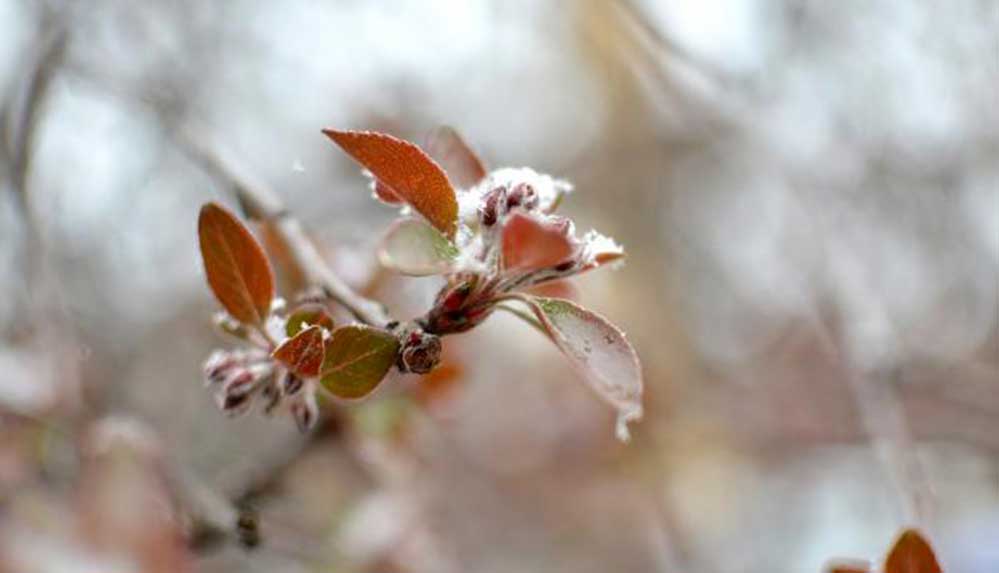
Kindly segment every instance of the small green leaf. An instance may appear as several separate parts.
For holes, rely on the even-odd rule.
[[[643,387],[641,367],[636,353],[621,331],[604,318],[568,300],[520,295],[516,297],[529,306],[545,329],[548,335],[599,396],[617,409],[618,417],[616,432],[619,439],[625,441],[629,438],[627,423],[642,418],[642,404],[641,400]]]
[[[326,344],[325,357],[321,370],[321,384],[334,395],[341,398],[360,398],[370,393],[381,381],[395,362],[399,349],[399,343],[395,335],[385,330],[363,325],[349,325],[334,329],[332,337]]]
[[[378,252],[379,259],[382,265],[406,275],[421,276],[440,274],[448,271],[452,266],[459,253],[457,248],[442,234],[435,228],[423,221],[415,219],[405,219],[396,222],[389,230],[383,239]]]
[[[334,327],[334,322],[327,312],[319,305],[310,305],[302,305],[294,310],[287,320],[285,329],[288,337],[294,337],[305,328],[312,325],[316,325],[321,326],[326,329],[332,331]]]

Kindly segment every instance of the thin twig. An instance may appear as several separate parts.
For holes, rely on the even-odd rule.
[[[330,268],[314,244],[307,236],[300,222],[289,213],[278,196],[265,184],[255,179],[239,167],[238,163],[217,144],[209,141],[206,136],[193,130],[186,130],[178,133],[178,142],[186,153],[213,174],[231,185],[247,217],[271,224],[291,256],[296,267],[310,284],[320,287],[326,296],[345,307],[359,320],[370,325],[384,327],[392,321],[382,305],[357,293]]]

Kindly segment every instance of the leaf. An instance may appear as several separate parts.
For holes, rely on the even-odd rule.
[[[449,270],[459,254],[458,249],[436,229],[423,221],[414,219],[406,219],[395,222],[383,239],[378,251],[379,262],[386,267],[407,275],[422,276],[440,274]]]
[[[378,179],[374,179],[372,187],[375,198],[389,205],[398,205],[404,203],[403,199],[394,194],[390,188]]]
[[[363,325],[348,325],[335,329],[332,337],[326,344],[326,350],[321,372],[321,384],[338,398],[360,398],[371,392],[381,381],[395,362],[399,349],[399,342],[393,334],[385,330]]]
[[[825,570],[828,573],[872,573],[869,561],[855,560],[850,560],[840,560],[827,566]]]
[[[907,529],[901,533],[885,561],[884,573],[942,573],[942,570],[931,547],[924,537],[915,529]]]
[[[329,330],[333,330],[334,326],[333,320],[325,310],[319,305],[313,304],[297,307],[287,319],[285,330],[288,337],[294,337],[305,328],[312,325],[317,325]]]
[[[568,221],[560,218],[542,220],[519,211],[515,211],[508,218],[503,231],[502,244],[504,268],[511,269],[531,270],[552,267],[571,258],[575,250]]]
[[[463,139],[457,131],[448,126],[439,126],[428,135],[426,149],[427,153],[443,167],[447,173],[450,180],[459,187],[465,189],[475,186],[486,176],[487,170],[482,160]]]
[[[626,442],[629,438],[627,423],[642,418],[641,394],[643,386],[641,368],[636,352],[620,330],[602,317],[567,300],[519,295],[518,298],[529,306],[559,349],[569,358],[571,364],[582,374],[589,385],[600,397],[615,407],[618,412],[616,431],[618,438]]]
[[[208,283],[222,306],[236,319],[247,324],[262,324],[268,315],[274,292],[274,280],[270,264],[260,245],[246,227],[228,210],[215,203],[207,203],[201,209],[198,222],[199,242]]]
[[[313,377],[318,375],[324,362],[324,344],[321,326],[313,325],[303,330],[280,345],[272,354],[273,358],[283,363],[293,372],[302,377]]]
[[[322,132],[365,168],[394,195],[404,200],[448,238],[453,238],[457,228],[458,207],[454,189],[442,168],[417,146],[409,142],[382,133],[359,131],[340,131],[328,129]]]

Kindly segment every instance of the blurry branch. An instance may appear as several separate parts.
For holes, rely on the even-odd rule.
[[[702,122],[701,128],[711,128],[719,121],[735,121],[744,116],[732,96],[730,86],[732,79],[709,62],[695,56],[659,29],[638,0],[620,0],[606,6],[610,13],[604,15],[614,19],[624,35],[624,39],[613,47],[621,52],[622,60],[653,92],[653,99],[660,107],[667,101],[684,109],[671,111],[682,112],[682,122]]]
[[[8,154],[11,166],[11,177],[13,189],[20,207],[30,221],[27,192],[26,188],[39,120],[47,97],[50,85],[64,59],[68,42],[68,31],[62,19],[47,13],[41,24],[42,31],[39,49],[21,98],[15,98],[5,110],[4,127],[9,143],[9,150]]]
[[[382,305],[355,292],[327,264],[312,241],[307,236],[300,222],[290,214],[276,194],[267,185],[253,179],[217,144],[212,144],[203,133],[187,129],[177,136],[177,141],[184,152],[215,176],[227,182],[233,190],[247,217],[272,226],[283,246],[289,253],[297,273],[306,278],[306,284],[320,287],[326,296],[348,309],[358,320],[374,326],[386,326],[391,320]]]

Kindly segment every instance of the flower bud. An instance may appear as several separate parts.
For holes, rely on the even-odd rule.
[[[290,403],[290,410],[293,417],[300,432],[304,433],[313,427],[318,419],[318,405],[315,396],[315,392],[308,391],[303,393]]]
[[[440,361],[442,346],[439,336],[425,332],[417,326],[403,334],[402,347],[397,362],[400,371],[421,374],[425,374],[431,371]]]
[[[480,220],[483,226],[488,227],[495,225],[501,215],[500,208],[507,202],[505,187],[497,187],[486,194],[479,209],[479,214]]]
[[[537,192],[531,184],[521,182],[515,185],[507,196],[507,211],[516,207],[521,207],[527,210],[533,210],[538,206],[539,200]]]

